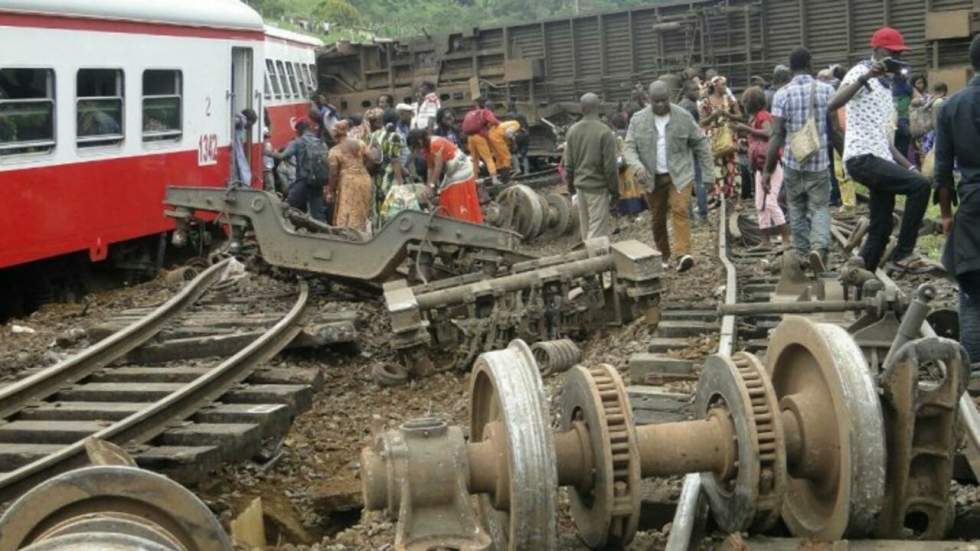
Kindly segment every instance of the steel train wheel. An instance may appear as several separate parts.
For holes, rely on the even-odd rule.
[[[498,199],[503,214],[501,220],[504,226],[518,233],[525,239],[531,239],[540,234],[545,222],[545,210],[542,205],[538,195],[534,190],[525,185],[517,184],[506,189]]]
[[[574,422],[582,422],[587,426],[593,453],[594,478],[591,491],[586,494],[575,488],[570,488],[571,513],[583,541],[592,548],[616,547],[628,544],[636,533],[640,511],[640,462],[632,413],[625,387],[617,370],[611,366],[602,364],[591,368],[577,366],[569,371],[560,397],[560,432],[572,430]]]
[[[489,437],[488,430],[501,428],[510,477],[505,484],[509,492],[509,508],[505,511],[494,508],[492,499],[486,494],[477,496],[477,507],[486,529],[493,539],[497,550],[530,550],[552,551],[557,549],[557,506],[558,494],[556,457],[546,399],[540,374],[530,349],[523,341],[515,340],[506,349],[484,353],[476,360],[471,380],[471,442],[479,442]]]
[[[133,542],[140,543],[136,548],[151,550],[161,549],[188,551],[224,551],[232,549],[231,542],[218,521],[204,503],[188,490],[164,476],[134,467],[110,465],[87,467],[67,472],[47,480],[19,498],[0,519],[0,550],[111,549]]]
[[[875,384],[862,352],[845,330],[835,325],[816,323],[801,317],[789,316],[773,331],[767,355],[767,367],[784,418],[796,419],[800,428],[797,432],[784,425],[787,441],[798,439],[803,442],[802,458],[794,463],[790,457],[788,486],[781,516],[795,536],[830,541],[866,535],[874,529],[884,493],[886,464],[883,419]]]

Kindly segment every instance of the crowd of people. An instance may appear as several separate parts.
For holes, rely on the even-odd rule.
[[[609,231],[613,224],[599,217],[597,189],[615,196],[620,211],[634,211],[632,185],[642,187],[653,222],[653,238],[666,263],[683,272],[694,264],[689,249],[690,223],[704,221],[711,206],[728,199],[739,211],[752,200],[763,236],[761,247],[770,248],[774,240],[791,249],[804,268],[824,272],[831,238],[831,207],[853,212],[855,205],[854,181],[868,188],[871,203],[870,228],[866,245],[850,267],[870,273],[881,265],[906,272],[930,268],[915,252],[916,239],[929,199],[930,181],[921,171],[932,171],[937,117],[948,90],[944,82],[929,86],[924,76],[912,76],[900,57],[907,47],[900,31],[885,27],[873,34],[869,58],[849,69],[836,65],[815,72],[808,49],[794,49],[785,65],[775,66],[770,80],[753,75],[739,98],[734,93],[727,78],[713,70],[687,69],[678,75],[663,75],[644,92],[642,86],[635,86],[627,109],[611,121],[606,129],[622,139],[617,174],[608,173],[608,152],[596,162],[592,152],[607,149],[591,117],[595,96],[582,97],[583,121],[569,132],[564,162],[579,194],[582,215],[591,212],[598,218],[588,224],[588,238]],[[891,230],[896,195],[905,196],[904,218],[896,247],[884,258]],[[667,218],[673,227],[673,247],[668,243]],[[600,186],[596,176],[606,174],[604,183]]]
[[[264,150],[264,183],[267,190],[279,192],[291,207],[304,211],[316,220],[370,234],[401,210],[430,208],[443,215],[474,223],[483,223],[477,178],[485,168],[489,182],[496,184],[516,173],[529,171],[527,120],[517,113],[499,119],[485,98],[479,98],[459,125],[451,109],[443,107],[434,85],[424,82],[417,89],[414,103],[396,103],[390,95],[381,95],[375,105],[362,113],[342,115],[322,94],[314,98],[308,116],[295,124],[296,138],[280,151],[273,150],[266,131]]]
[[[946,84],[910,74],[910,66],[900,60],[908,48],[900,31],[886,27],[873,34],[868,58],[849,68],[837,65],[815,71],[809,50],[797,47],[785,65],[775,66],[770,80],[755,75],[737,98],[727,78],[713,70],[688,69],[633,88],[628,106],[608,118],[599,95],[588,93],[581,98],[581,119],[567,131],[560,169],[577,205],[582,240],[611,235],[615,230],[614,211],[631,214],[650,209],[653,240],[666,266],[683,273],[694,265],[690,225],[705,220],[711,207],[728,200],[737,211],[753,205],[763,237],[760,247],[771,248],[775,242],[806,271],[824,273],[831,241],[831,208],[854,211],[856,182],[868,189],[870,226],[862,250],[845,265],[844,278],[866,280],[880,267],[908,273],[932,268],[914,251],[932,189],[941,208],[944,229],[949,237],[943,264],[961,285],[961,321],[968,351],[980,359],[980,195],[974,192],[980,177],[980,80],[972,80],[966,90],[949,99]],[[290,205],[334,225],[370,232],[402,209],[430,208],[443,215],[475,223],[483,223],[478,174],[495,184],[528,169],[528,121],[516,112],[500,118],[485,98],[478,98],[460,122],[452,110],[443,107],[433,85],[423,82],[413,103],[397,103],[385,95],[367,112],[344,117],[320,95],[307,118],[296,125],[297,138],[281,151],[266,148],[266,185],[283,193]],[[889,248],[898,195],[905,198],[897,242]],[[974,67],[980,67],[980,41],[976,39],[969,50]],[[241,125],[251,125],[255,113],[244,113]],[[293,166],[284,177],[275,166]],[[954,166],[963,177],[954,185]],[[960,203],[954,223],[951,205]]]
[[[868,189],[870,226],[863,247],[844,267],[843,278],[858,282],[870,279],[879,267],[905,273],[930,270],[932,266],[914,251],[932,190],[940,207],[944,232],[948,237],[942,264],[960,285],[960,338],[971,358],[980,358],[980,197],[980,78],[974,77],[965,90],[950,99],[946,83],[929,84],[924,76],[913,76],[901,57],[908,48],[900,31],[885,26],[871,36],[869,57],[849,69],[838,65],[815,72],[810,52],[801,46],[791,53],[787,65],[774,68],[771,84],[754,75],[738,101],[724,76],[692,69],[656,80],[644,94],[639,86],[632,91],[629,110],[602,127],[594,93],[581,98],[582,120],[569,130],[563,164],[578,196],[583,239],[612,233],[609,211],[600,204],[608,200],[632,211],[632,185],[642,186],[651,215],[653,239],[666,265],[682,273],[695,265],[690,246],[690,220],[706,217],[710,204],[729,199],[738,210],[742,199],[753,198],[759,226],[763,233],[762,247],[772,247],[770,234],[777,235],[787,255],[818,275],[825,271],[831,239],[831,207],[852,211],[855,205],[855,181]],[[889,248],[898,195],[905,199],[897,241]],[[980,68],[980,40],[977,36],[969,49],[974,72]],[[621,137],[620,157],[615,160],[609,134]],[[959,184],[954,184],[954,169],[960,172]],[[954,219],[951,207],[960,203]]]

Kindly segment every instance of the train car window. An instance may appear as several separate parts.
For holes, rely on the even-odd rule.
[[[290,62],[286,62],[286,67],[289,80],[292,91],[293,98],[300,97],[302,94],[302,88],[298,85],[294,68],[294,64]]]
[[[124,138],[123,109],[124,95],[123,72],[117,69],[79,69],[76,78],[76,134],[78,147],[88,147],[108,145],[121,143]]]
[[[318,76],[318,72],[316,64],[310,64],[309,66],[312,80],[311,83],[312,89],[315,93],[319,87]]]
[[[275,99],[281,99],[281,90],[280,83],[276,74],[273,60],[267,58],[266,63],[266,80],[270,83]]]
[[[50,69],[32,68],[0,68],[0,156],[16,154],[47,152],[53,150],[55,143],[54,118],[55,114],[54,71]]]
[[[284,99],[290,97],[290,90],[285,70],[282,61],[275,61],[276,65],[278,77],[280,81]]]
[[[153,69],[143,71],[142,104],[142,134],[144,142],[148,142],[170,140],[174,141],[179,140],[182,135],[182,72],[178,70],[167,70]]]
[[[268,77],[268,74],[264,74],[264,100],[271,100],[271,92],[270,85]]]
[[[297,64],[297,69],[303,90],[303,97],[308,97],[312,90],[310,85],[311,81],[308,67],[304,64],[301,63]]]

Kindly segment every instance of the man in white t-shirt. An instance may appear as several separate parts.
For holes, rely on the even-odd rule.
[[[893,144],[895,111],[885,59],[897,60],[908,48],[902,35],[895,29],[885,27],[875,32],[871,40],[872,56],[851,69],[844,78],[837,94],[830,103],[831,111],[846,106],[846,128],[843,160],[848,174],[870,190],[870,223],[866,241],[860,253],[860,261],[852,262],[853,267],[873,271],[879,267],[893,228],[893,216],[896,195],[906,195],[905,209],[896,247],[889,263],[889,268],[905,271],[918,268],[921,262],[914,254],[919,229],[927,207],[930,193],[930,184]]]

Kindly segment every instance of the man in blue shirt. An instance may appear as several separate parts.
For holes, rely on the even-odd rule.
[[[975,77],[964,90],[944,102],[940,109],[937,121],[935,153],[935,184],[941,211],[943,229],[948,238],[943,256],[943,264],[949,274],[955,276],[960,286],[960,340],[975,365],[980,361],[980,77]],[[980,34],[973,39],[970,48],[971,63],[975,71],[980,70]],[[954,162],[960,171],[961,179],[956,186],[953,176]],[[952,203],[958,199],[959,207],[954,218],[952,212]]]

